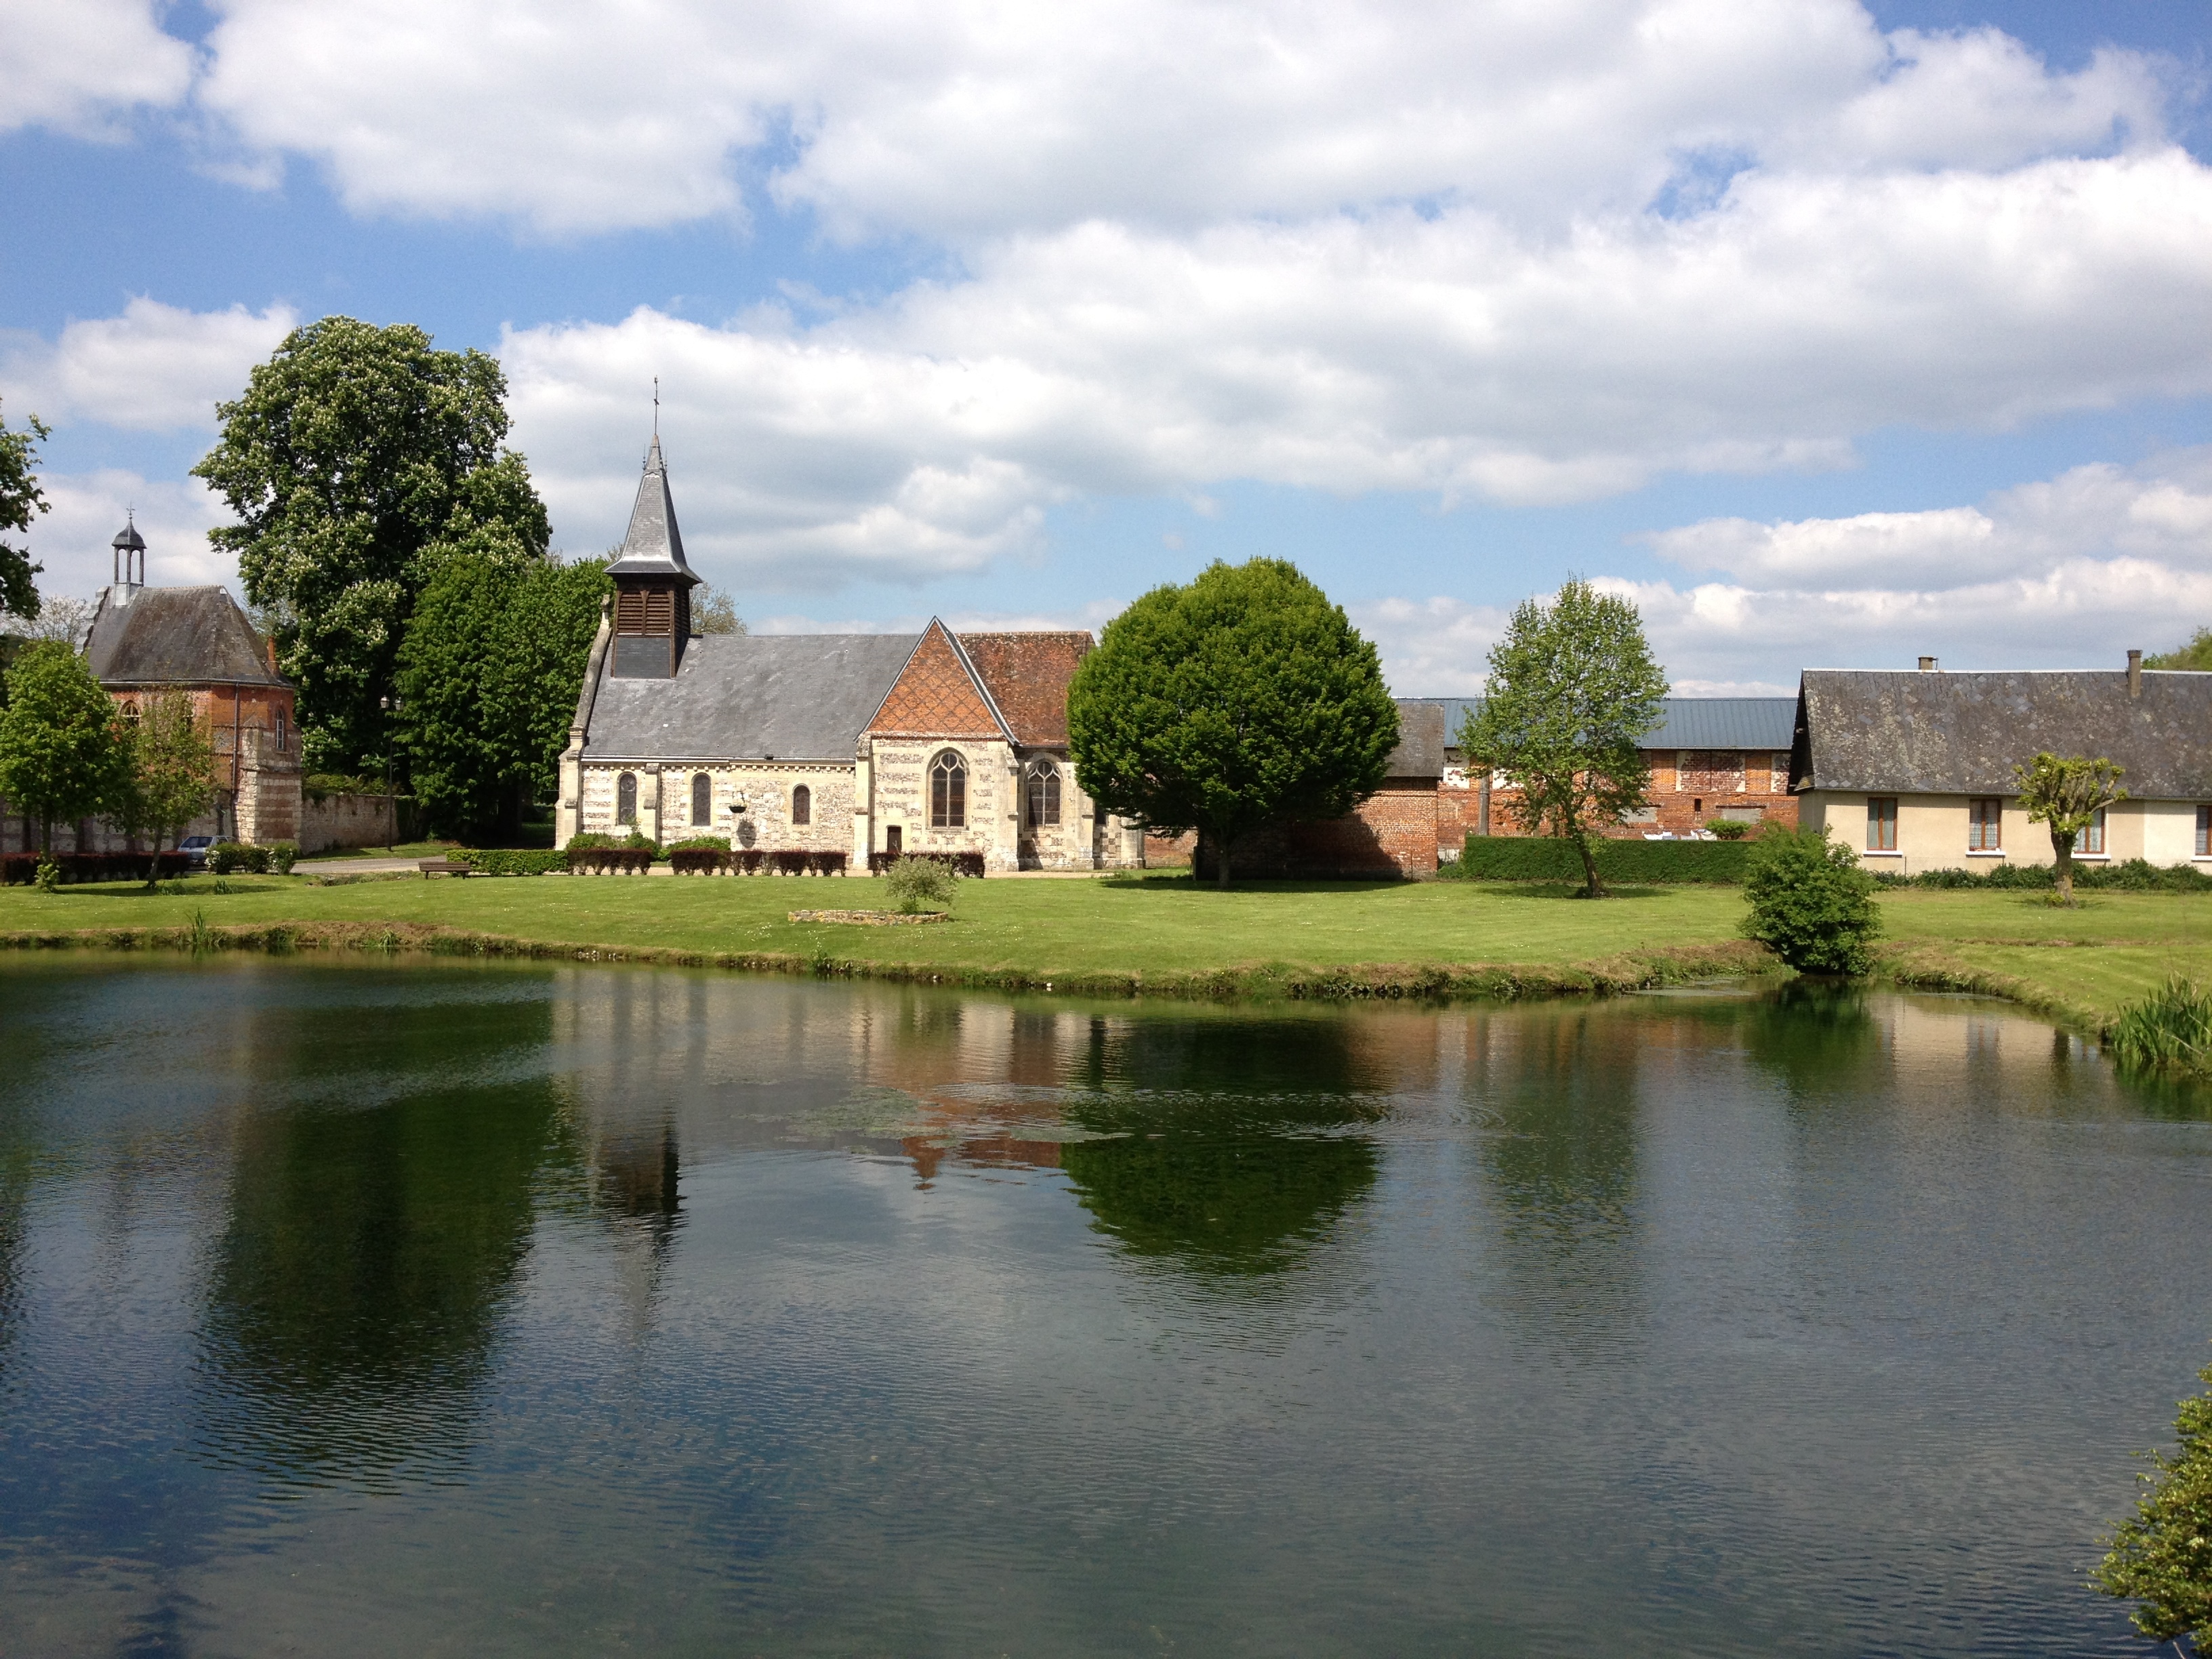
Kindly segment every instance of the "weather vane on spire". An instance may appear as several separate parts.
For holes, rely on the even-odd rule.
[[[659,382],[657,374],[653,380],[653,435],[657,440],[658,433],[658,419],[659,406]]]

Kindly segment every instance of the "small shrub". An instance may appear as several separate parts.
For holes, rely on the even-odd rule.
[[[949,908],[954,901],[957,874],[946,862],[926,857],[901,856],[884,867],[882,877],[896,908],[904,915]]]
[[[61,880],[61,866],[52,857],[47,856],[39,859],[36,867],[36,884],[40,891],[52,893],[57,890]]]
[[[273,843],[267,848],[269,871],[278,875],[289,875],[298,858],[300,851],[298,845],[293,842],[284,841]]]
[[[2175,1424],[2181,1449],[2175,1457],[2150,1454],[2153,1472],[2140,1477],[2152,1489],[2141,1499],[2136,1516],[2118,1527],[2108,1540],[2109,1552],[2090,1579],[2091,1587],[2114,1597],[2142,1602],[2130,1619],[2145,1638],[2162,1643],[2188,1634],[2200,1652],[2212,1652],[2212,1393],[2191,1396],[2181,1402]],[[2201,1381],[2212,1386],[2212,1365],[2197,1373]]]
[[[270,866],[270,848],[233,842],[217,843],[209,850],[207,868],[213,873],[219,875],[242,873],[266,873]]]
[[[2124,1008],[2106,1037],[2108,1048],[2123,1065],[2133,1069],[2212,1073],[2212,993],[2176,975],[2160,989]]]
[[[1773,826],[1753,842],[1743,884],[1752,908],[1742,927],[1747,936],[1766,945],[1799,971],[1863,975],[1871,966],[1869,942],[1881,933],[1881,916],[1873,897],[1876,884],[1850,848],[1830,842],[1822,830]]]
[[[1707,833],[1722,842],[1733,842],[1743,840],[1748,836],[1751,826],[1741,821],[1728,819],[1716,819],[1708,822],[1705,827]]]

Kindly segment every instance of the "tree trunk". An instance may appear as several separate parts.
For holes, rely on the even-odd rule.
[[[1231,880],[1230,838],[1225,835],[1216,835],[1212,837],[1215,842],[1216,872],[1216,884],[1218,891],[1229,890]]]
[[[1594,852],[1593,837],[1587,830],[1578,829],[1574,832],[1577,847],[1585,870],[1586,884],[1583,896],[1591,898],[1603,897],[1604,891]]]
[[[2064,906],[2071,908],[2075,904],[2072,884],[2072,857],[2075,838],[2073,834],[2061,832],[2054,828],[2051,836],[2055,855],[2055,871],[2058,902]]]

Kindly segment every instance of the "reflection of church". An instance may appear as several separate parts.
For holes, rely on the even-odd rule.
[[[698,635],[691,632],[690,596],[699,579],[687,564],[656,436],[620,556],[611,569],[617,589],[594,641],[568,749],[562,757],[556,837],[633,828],[664,843],[706,835],[770,851],[842,852],[858,867],[872,852],[977,853],[988,868],[1090,869],[1139,863],[1142,833],[1098,810],[1077,785],[1067,748],[1068,684],[1093,641],[1087,632],[1034,631],[957,635],[934,618],[920,635]]]

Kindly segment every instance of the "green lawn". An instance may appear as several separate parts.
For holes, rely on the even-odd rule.
[[[1220,893],[1176,874],[1136,878],[963,883],[953,921],[912,928],[790,923],[790,909],[881,904],[872,879],[626,877],[376,880],[325,887],[295,878],[229,878],[226,893],[202,877],[175,895],[119,886],[0,890],[0,933],[48,935],[191,927],[197,915],[215,929],[327,924],[422,928],[613,951],[837,962],[966,979],[1139,981],[1159,987],[1210,975],[1309,976],[1356,968],[1525,969],[1528,989],[1594,964],[1680,957],[1683,972],[1747,966],[1735,945],[1743,906],[1739,889],[1694,886],[1628,889],[1600,903],[1575,899],[1567,889],[1473,883],[1261,885]],[[2021,980],[2048,1003],[2104,1017],[2178,968],[2212,981],[2212,897],[2098,893],[2073,913],[2051,908],[2033,894],[1912,891],[1882,896],[1890,936],[1915,971]]]

